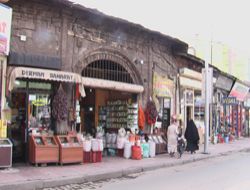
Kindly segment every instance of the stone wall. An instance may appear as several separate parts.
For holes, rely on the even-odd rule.
[[[142,96],[143,106],[152,94],[152,77],[153,69],[156,69],[155,65],[165,74],[169,76],[175,76],[177,73],[177,62],[172,53],[173,40],[165,39],[161,39],[157,34],[148,32],[148,30],[134,24],[129,24],[125,21],[106,16],[89,9],[79,8],[72,8],[63,3],[59,3],[59,1],[39,0],[12,0],[8,3],[13,9],[12,37],[11,40],[11,50],[16,52],[60,57],[62,61],[62,70],[80,73],[89,64],[88,59],[95,52],[106,51],[108,56],[121,57],[128,64],[124,66],[132,76],[135,75],[136,83],[144,86],[145,90]],[[136,64],[135,59],[143,60],[145,64]],[[27,37],[26,41],[21,41],[21,34]]]

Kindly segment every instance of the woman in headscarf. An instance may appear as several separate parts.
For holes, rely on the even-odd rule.
[[[199,149],[198,142],[199,144],[199,135],[198,130],[193,120],[191,119],[190,119],[187,124],[187,128],[185,132],[185,137],[187,141],[186,151],[191,151],[191,155],[193,153],[195,153],[195,151]]]

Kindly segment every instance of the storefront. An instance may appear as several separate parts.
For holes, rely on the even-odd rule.
[[[94,137],[98,127],[104,128],[106,132],[113,132],[117,133],[120,128],[124,128],[130,130],[135,134],[136,130],[138,133],[138,117],[139,95],[143,92],[144,88],[142,85],[134,84],[134,82],[128,71],[120,64],[113,61],[103,60],[98,60],[90,63],[87,67],[83,69],[82,74],[82,80],[83,84],[86,88],[86,97],[75,100],[77,102],[79,101],[80,108],[81,126],[79,130],[86,134],[90,134]]]
[[[250,99],[249,94],[250,96],[249,92],[244,102],[244,107],[243,122],[243,136],[248,137],[250,136],[250,120],[249,122],[250,116]]]
[[[196,123],[197,127],[204,127],[204,104],[201,97],[202,85],[202,74],[187,68],[184,68],[180,70],[179,84],[180,82],[180,111],[181,117],[183,121],[184,128],[186,128],[188,119],[194,119],[195,123]]]
[[[244,102],[247,96],[249,91],[249,87],[241,82],[237,80],[234,84],[234,85],[230,92],[229,97],[233,97],[237,100],[237,104],[232,107],[229,120],[231,120],[232,126],[232,130],[236,132],[234,132],[236,137],[240,137],[245,132],[243,132],[244,114],[245,114],[244,107]]]
[[[216,82],[214,86],[214,102],[212,106],[211,113],[212,134],[210,135],[215,135],[216,137],[218,133],[222,135],[224,128],[221,131],[221,127],[228,127],[230,121],[229,119],[231,107],[234,103],[234,100],[229,98],[228,100],[228,96],[232,87],[234,80],[230,77],[225,76],[221,74],[219,74],[216,80]]]
[[[157,128],[162,128],[162,131],[167,131],[167,128],[170,124],[170,116],[176,112],[176,110],[175,103],[176,105],[175,96],[175,85],[174,81],[170,79],[166,76],[163,76],[155,72],[154,71],[153,84],[153,99],[156,103],[157,109],[159,114],[157,118],[156,125]]]
[[[9,67],[8,88],[8,105],[11,110],[11,120],[8,129],[8,136],[13,143],[13,162],[28,161],[28,152],[29,134],[54,134],[55,130],[55,122],[52,118],[52,102],[54,96],[61,83],[66,87],[68,83],[79,84],[81,95],[86,96],[82,84],[82,78],[77,74],[66,72],[51,70],[40,69],[24,67]],[[68,106],[72,108],[72,105]]]

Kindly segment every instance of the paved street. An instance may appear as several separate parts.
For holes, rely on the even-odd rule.
[[[231,155],[216,158],[192,163],[185,165],[168,168],[161,169],[129,176],[125,178],[114,179],[106,181],[103,181],[96,183],[74,184],[55,188],[48,188],[43,190],[60,190],[73,189],[77,190],[86,189],[93,189],[112,190],[120,189],[118,190],[136,189],[153,190],[151,189],[163,190],[167,189],[184,190],[192,190],[196,189],[209,190],[213,189],[220,190],[249,190],[250,184],[250,153],[244,152],[239,153],[235,153]]]
[[[201,160],[209,162],[217,157],[224,156],[226,159],[226,155],[235,154],[241,154],[245,151],[250,150],[249,145],[249,141],[248,137],[225,144],[209,145],[209,150],[210,154],[202,154],[202,147],[196,154],[192,154],[185,153],[181,159],[176,159],[170,158],[168,154],[158,155],[154,158],[150,158],[137,161],[137,160],[126,159],[117,157],[104,157],[101,163],[83,164],[81,165],[77,164],[73,164],[62,166],[53,165],[45,167],[23,166],[15,166],[12,168],[0,170],[0,189],[7,190],[17,189],[22,190],[29,190],[40,189],[48,187],[61,186],[69,184],[81,184],[85,182],[91,182],[115,178],[119,178],[119,181],[124,181],[138,177],[130,174],[138,173],[144,171],[150,171],[161,168],[165,168],[167,172],[163,175],[165,180],[167,174],[171,173],[169,168],[174,167],[185,166],[182,164],[195,163]],[[64,186],[64,189],[81,189],[83,186],[86,190],[88,187],[95,188],[101,187],[105,188],[105,183],[102,182],[98,183],[90,183],[79,186],[79,185]],[[245,164],[250,161],[244,161]],[[185,180],[181,177],[181,181]],[[243,155],[241,159],[245,158]],[[118,180],[111,180],[112,182]]]

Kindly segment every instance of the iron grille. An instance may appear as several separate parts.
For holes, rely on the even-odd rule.
[[[114,81],[129,83],[133,83],[133,81],[130,75],[124,67],[112,61],[108,60],[98,60],[89,64],[82,72],[82,76],[86,77],[102,79]]]

